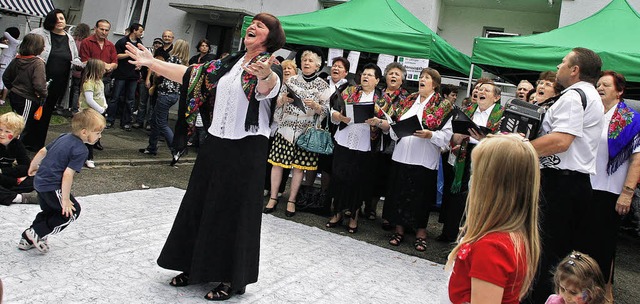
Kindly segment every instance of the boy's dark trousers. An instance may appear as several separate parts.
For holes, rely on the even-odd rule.
[[[69,224],[77,219],[81,211],[81,207],[73,195],[70,195],[70,199],[73,203],[76,210],[74,211],[72,217],[66,217],[62,215],[62,189],[48,192],[38,192],[40,206],[42,210],[36,217],[31,226],[40,238],[43,238],[50,234],[54,234],[58,233],[67,227]]]

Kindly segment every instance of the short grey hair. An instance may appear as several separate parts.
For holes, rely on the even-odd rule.
[[[392,69],[398,69],[401,71],[403,81],[406,77],[406,68],[401,64],[397,62],[393,62],[389,64],[385,67],[384,74],[386,76],[388,72]]]
[[[311,56],[311,59],[316,63],[316,67],[319,69],[322,64],[322,59],[319,55],[314,52],[309,50],[305,50],[302,54],[300,58],[301,62],[305,57],[310,56]]]

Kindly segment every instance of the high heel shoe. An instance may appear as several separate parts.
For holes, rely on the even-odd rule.
[[[271,213],[276,210],[276,208],[279,202],[276,198],[269,198],[269,203],[272,200],[276,202],[273,207],[269,208],[265,206],[262,211],[264,214],[268,214]]]
[[[292,217],[294,216],[296,212],[295,211],[291,211],[285,210],[285,216],[288,217]],[[293,201],[288,201],[287,204],[293,204],[295,207],[295,202]]]
[[[241,295],[245,293],[246,287],[236,290],[230,286],[221,282],[217,287],[214,288],[208,293],[204,296],[205,299],[211,301],[224,301],[230,299],[234,295]]]
[[[342,217],[339,217],[337,221],[336,222],[332,222],[331,219],[325,224],[325,227],[328,228],[334,228],[340,225],[341,225],[342,221]]]

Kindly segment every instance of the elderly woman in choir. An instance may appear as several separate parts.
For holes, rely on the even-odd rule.
[[[422,129],[416,131],[411,135],[400,138],[393,152],[391,169],[388,180],[390,185],[384,208],[391,211],[384,215],[395,227],[395,232],[389,241],[390,245],[397,246],[403,241],[406,228],[410,227],[417,233],[413,247],[421,253],[427,249],[426,236],[426,229],[429,216],[430,207],[435,204],[437,196],[437,175],[439,164],[441,148],[446,147],[449,143],[452,133],[450,114],[454,106],[448,99],[442,99],[438,92],[441,84],[441,76],[437,70],[430,68],[424,68],[420,74],[418,92],[411,94],[405,99],[392,106],[391,117],[396,121],[415,119],[419,121]],[[396,134],[392,131],[392,136],[397,138]],[[388,129],[385,123],[383,130]]]
[[[275,209],[279,200],[272,195],[277,193],[282,178],[283,168],[292,169],[293,173],[285,214],[288,218],[295,215],[296,199],[303,177],[303,170],[317,170],[318,154],[303,149],[296,145],[296,141],[308,128],[321,121],[328,113],[328,101],[331,94],[328,84],[317,75],[322,63],[322,58],[320,54],[311,50],[305,50],[301,57],[301,74],[290,77],[282,88],[277,100],[277,107],[281,112],[275,137],[270,149],[268,162],[272,164],[271,179],[271,196],[268,203],[264,208],[263,213],[272,213]],[[299,108],[294,102],[293,94],[299,96],[304,102],[304,109]]]

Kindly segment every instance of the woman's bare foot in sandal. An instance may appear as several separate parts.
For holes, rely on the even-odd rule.
[[[334,228],[341,224],[342,220],[342,216],[341,213],[339,213],[335,215],[326,223],[325,227],[328,228]]]
[[[203,297],[207,300],[214,301],[224,301],[230,299],[233,295],[238,294],[236,295],[241,295],[245,293],[245,288],[238,290],[233,289],[228,283],[221,283],[214,288]]]
[[[173,286],[178,287],[187,286],[189,283],[189,274],[184,272],[176,276],[170,281],[170,285]]]

